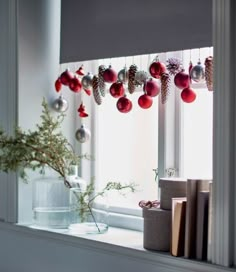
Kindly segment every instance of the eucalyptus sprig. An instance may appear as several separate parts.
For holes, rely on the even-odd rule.
[[[78,165],[84,156],[80,156],[76,155],[71,145],[66,138],[65,138],[60,130],[61,125],[64,119],[65,115],[62,113],[54,117],[51,115],[49,107],[44,98],[43,100],[42,107],[41,123],[36,125],[36,130],[34,131],[29,130],[25,132],[18,126],[15,130],[15,136],[8,136],[3,130],[0,130],[0,170],[7,173],[10,171],[18,171],[21,177],[25,180],[27,180],[26,168],[34,171],[38,169],[43,172],[44,167],[47,166],[59,174],[63,179],[66,186],[71,188],[71,184],[67,181],[66,177],[70,166],[72,164]]]

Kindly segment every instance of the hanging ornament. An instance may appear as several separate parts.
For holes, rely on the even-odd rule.
[[[82,118],[84,118],[89,116],[86,112],[85,105],[84,107],[83,103],[81,103],[77,111],[79,112],[79,116]]]
[[[130,66],[128,72],[128,90],[131,95],[135,90],[135,74],[136,74],[138,69],[136,65],[134,64]]]
[[[113,69],[111,65],[110,64],[109,68],[108,68],[104,71],[103,76],[105,82],[112,83],[116,81],[117,81],[117,74],[115,70]]]
[[[140,96],[138,100],[138,103],[141,108],[146,109],[150,108],[152,106],[153,102],[153,101],[152,97],[151,97],[146,94],[144,94]]]
[[[93,94],[95,102],[99,105],[103,104],[102,103],[102,99],[100,94],[98,85],[99,81],[98,80],[98,76],[95,75],[93,78],[92,82]]]
[[[83,67],[83,65],[81,65],[81,66],[75,73],[80,76],[84,76],[85,74]]]
[[[135,75],[135,84],[136,86],[140,86],[145,83],[145,82],[148,78],[148,75],[146,71],[137,71]]]
[[[113,97],[118,98],[124,96],[125,90],[123,86],[123,83],[121,82],[117,82],[113,83],[110,87],[110,93]]]
[[[60,78],[58,78],[55,82],[55,84],[54,84],[56,92],[60,92],[60,91],[62,88],[62,84]]]
[[[103,76],[106,69],[104,65],[100,65],[98,68],[98,75],[99,89],[102,96],[105,97],[105,82]]]
[[[91,94],[91,90],[89,89],[83,89],[88,96],[92,95]]]
[[[180,89],[183,89],[189,87],[190,83],[190,76],[182,70],[182,71],[176,74],[174,78],[174,82],[176,86]]]
[[[155,82],[151,77],[150,79],[146,81],[143,87],[144,92],[149,96],[154,97],[158,95],[160,91],[160,89],[157,83],[158,82]]]
[[[192,103],[196,98],[196,93],[192,89],[188,87],[188,88],[183,89],[181,93],[181,97],[184,102],[188,103]]]
[[[126,96],[122,96],[124,97],[119,98],[116,105],[118,110],[123,113],[129,113],[127,112],[131,111],[132,107],[132,103]]]
[[[76,93],[80,92],[82,87],[82,85],[78,77],[76,76],[74,76],[74,78],[70,80],[69,86],[70,90],[71,90]]]
[[[193,66],[193,67],[190,72],[190,76],[193,81],[198,82],[202,82],[204,79],[205,74],[204,69],[204,68],[201,63],[199,59],[199,63],[198,61],[197,65]]]
[[[62,84],[68,86],[70,82],[74,77],[74,74],[73,73],[68,70],[70,69],[66,69],[60,76],[60,80]]]
[[[53,111],[54,109],[56,112],[60,112],[60,113],[64,112],[68,109],[69,105],[68,102],[63,96],[59,96],[59,98],[55,99],[52,104]]]
[[[162,104],[165,104],[167,101],[168,96],[170,93],[170,75],[167,73],[163,73],[161,76],[161,100]]]
[[[165,64],[161,62],[158,60],[157,60],[153,62],[152,63],[149,68],[149,71],[152,77],[156,78],[160,78],[162,73],[166,72],[166,68]]]
[[[123,68],[123,69],[119,71],[118,76],[118,80],[123,83],[127,83],[128,79],[128,72],[126,67]]]
[[[168,58],[167,61],[167,65],[166,67],[169,72],[170,75],[175,75],[182,70],[182,61],[180,59],[176,58]]]
[[[87,90],[91,88],[89,87],[92,87],[92,81],[93,77],[91,73],[89,73],[83,77],[81,81],[83,88]]]
[[[189,69],[188,70],[190,75],[190,73],[193,67],[193,64],[191,60],[189,64]]]
[[[85,128],[84,124],[83,126],[82,124],[81,127],[77,130],[75,134],[76,140],[80,142],[80,143],[84,143],[88,141],[90,138],[91,134],[89,130],[90,129]]]
[[[205,59],[205,76],[207,87],[209,91],[213,91],[213,58],[214,57],[210,56]]]

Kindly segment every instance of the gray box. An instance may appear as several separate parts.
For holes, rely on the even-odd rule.
[[[180,178],[176,178],[172,177],[173,178],[161,178],[159,179],[160,197],[160,208],[162,209],[171,210],[172,208],[172,198],[182,197],[186,197],[186,191],[187,179]]]
[[[160,208],[143,208],[144,227],[143,238],[143,247],[147,249],[170,252],[171,230],[171,211],[159,209]]]

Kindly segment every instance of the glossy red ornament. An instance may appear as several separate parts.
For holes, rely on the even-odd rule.
[[[124,96],[125,90],[122,82],[117,82],[113,83],[110,87],[110,93],[113,97],[117,98],[123,96]]]
[[[157,81],[156,83],[153,79],[149,79],[144,85],[143,89],[148,96],[154,97],[158,95],[160,91],[160,89],[157,83]]]
[[[123,113],[129,113],[127,112],[131,111],[132,107],[132,103],[129,99],[124,96],[124,97],[119,98],[116,105],[118,110]]]
[[[74,78],[74,74],[67,69],[67,70],[64,71],[60,76],[60,80],[63,85],[69,86],[70,81]]]
[[[74,78],[70,80],[69,87],[73,92],[77,92],[76,93],[81,91],[82,85],[78,77],[76,76],[74,76]]]
[[[149,71],[152,77],[156,78],[160,78],[162,73],[166,72],[166,67],[164,63],[157,61],[155,61],[150,65],[149,70]]]
[[[176,75],[174,78],[174,82],[176,86],[180,89],[183,89],[189,87],[190,83],[190,76],[186,73],[183,71],[182,71],[177,74]]]
[[[85,74],[83,67],[83,64],[75,73],[79,75],[80,76],[84,76]]]
[[[146,94],[142,95],[141,95],[138,100],[138,103],[141,108],[146,109],[150,108],[152,106],[153,102],[153,101],[152,97],[151,97]]]
[[[62,88],[62,84],[60,80],[60,78],[58,78],[55,82],[55,88],[56,92],[60,92],[60,91]]]
[[[106,69],[103,74],[103,78],[105,82],[109,83],[113,83],[117,81],[117,74],[115,70],[111,68],[113,67],[109,66],[110,67]]]
[[[183,91],[181,93],[181,97],[183,101],[187,103],[191,103],[195,101],[196,97],[196,93],[192,89],[188,87],[188,88],[183,89]]]

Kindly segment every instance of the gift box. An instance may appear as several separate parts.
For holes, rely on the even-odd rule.
[[[161,178],[159,179],[160,197],[160,207],[161,209],[170,210],[172,209],[172,198],[182,197],[186,197],[186,191],[187,179],[177,178],[172,178],[174,177],[170,178]]]
[[[171,226],[171,211],[167,210],[163,210],[158,208],[143,208],[144,227],[143,240],[143,244],[144,248],[153,250],[164,251],[169,252],[170,250]]]

